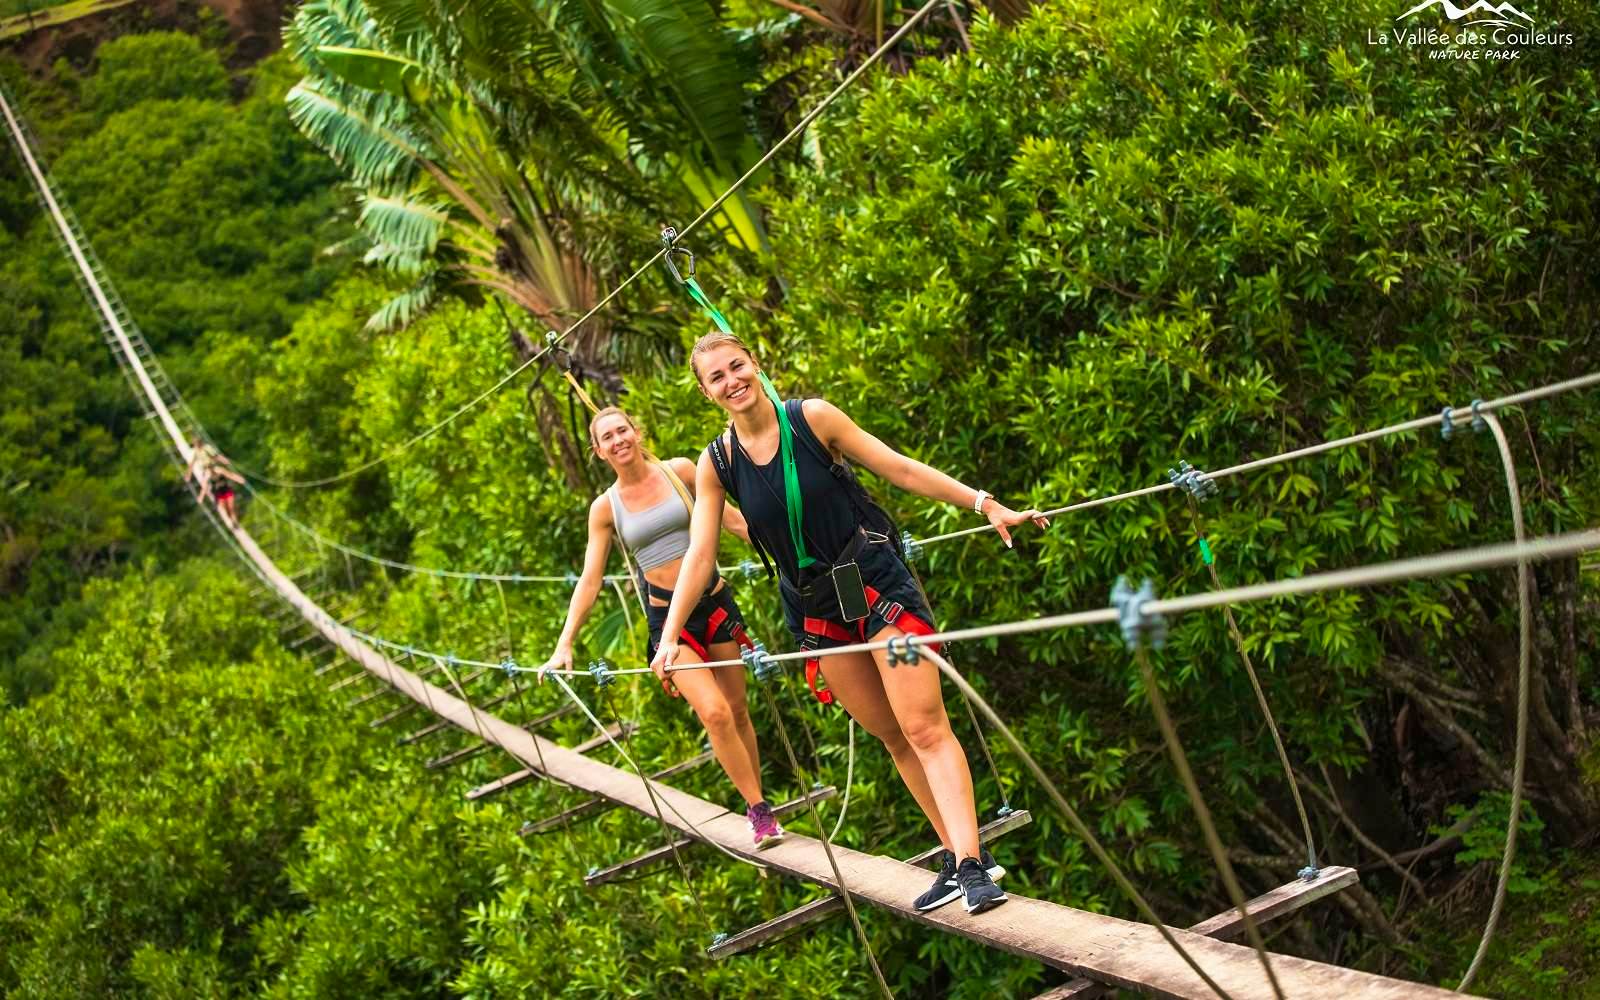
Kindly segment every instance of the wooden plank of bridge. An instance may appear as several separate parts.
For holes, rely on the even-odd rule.
[[[910,901],[926,885],[926,869],[836,846],[832,849],[854,900],[903,918],[1041,962],[1069,973],[1164,998],[1212,1000],[1214,993],[1151,926],[1010,893],[1007,904],[975,917],[951,906],[927,913],[916,913]],[[785,842],[756,854],[743,819],[710,802],[652,780],[648,793],[637,775],[578,753],[475,709],[452,694],[395,665],[358,638],[334,627],[320,625],[328,639],[371,672],[386,678],[409,698],[469,732],[481,723],[485,736],[531,767],[543,760],[551,778],[654,818],[651,793],[671,805],[662,818],[670,826],[692,836],[714,841],[733,854],[760,862],[770,870],[835,889],[839,888],[819,840],[792,833]],[[1336,996],[1341,1000],[1457,1000],[1459,993],[1284,955],[1274,955],[1273,968],[1288,997]],[[1268,1000],[1275,996],[1253,949],[1177,929],[1173,936],[1235,1000]],[[244,530],[230,529],[242,548],[304,616],[315,621],[322,612],[271,562]]]
[[[308,642],[314,640],[321,640],[325,638],[315,630],[289,644],[289,649],[296,649]],[[359,610],[348,617],[340,619],[340,625],[350,625],[362,619],[365,615],[365,610]]]
[[[593,813],[615,808],[614,804],[601,799],[590,799],[572,808],[550,817],[525,823],[518,831],[519,836],[539,834],[565,824],[585,817]],[[651,774],[652,781],[662,779],[686,772],[714,759],[714,754],[708,750],[693,757]]]
[[[1299,879],[1246,902],[1246,907],[1258,925],[1292,913],[1314,902],[1358,883],[1359,877],[1357,870],[1347,867],[1329,867],[1314,883]],[[1242,935],[1245,929],[1244,921],[1236,908],[1231,908],[1188,928],[1188,932],[1222,940],[1230,940]],[[1109,987],[1085,978],[1078,978],[1040,994],[1033,1000],[1096,1000],[1109,994]]]
[[[380,687],[353,698],[346,703],[346,709],[354,709],[378,699],[396,694],[395,689],[387,687]]]
[[[755,926],[716,941],[706,950],[709,957],[721,960],[769,944],[803,927],[844,911],[843,899],[837,894],[832,894],[803,905]],[[980,841],[992,841],[1031,822],[1031,815],[1026,809],[1013,811],[982,826],[979,831]],[[943,850],[942,844],[905,860],[907,864],[924,865]]]
[[[698,841],[691,837],[685,837],[652,849],[642,854],[602,869],[594,869],[585,875],[585,885],[590,887],[612,881],[623,875],[649,865],[666,860],[674,851],[683,850],[694,845]],[[776,816],[782,817],[805,807],[808,801],[823,801],[837,794],[834,785],[812,789],[806,794],[774,807],[773,811]]]
[[[370,728],[378,728],[423,707],[422,703],[411,701],[369,722]],[[415,675],[419,679],[427,677],[441,670],[441,665],[436,662],[429,665]],[[402,693],[399,688],[390,686],[372,694],[381,696]],[[463,685],[472,682],[481,672],[466,676],[462,681]],[[349,707],[356,707],[354,703]]]
[[[397,739],[397,745],[409,745],[451,728],[453,724],[468,731],[474,731],[474,724],[469,720],[468,725],[462,726],[450,719],[442,719],[412,733]],[[502,704],[514,696],[515,691],[509,691],[479,703],[475,707],[479,713]],[[469,680],[479,676],[490,668],[483,668],[461,681],[463,685]]]
[[[429,760],[425,764],[425,768],[436,769],[451,766],[485,751],[495,745],[484,741],[481,741]],[[531,731],[579,710],[575,703],[569,702],[560,708],[520,725],[526,730]]]
[[[467,791],[465,798],[475,801],[498,794],[527,781],[546,776],[537,767],[529,767],[511,773]],[[571,752],[581,754],[607,744],[613,739],[625,739],[637,729],[637,723],[631,722],[612,723],[607,726],[604,735],[597,735],[571,748]]]

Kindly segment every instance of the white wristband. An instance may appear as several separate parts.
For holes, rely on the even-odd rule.
[[[973,511],[981,516],[983,513],[983,504],[985,500],[993,496],[986,491],[980,489],[977,493],[973,506]]]

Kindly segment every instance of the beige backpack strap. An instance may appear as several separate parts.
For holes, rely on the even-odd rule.
[[[692,518],[693,506],[693,500],[688,490],[669,463],[658,459],[652,459],[665,475],[684,503]]]

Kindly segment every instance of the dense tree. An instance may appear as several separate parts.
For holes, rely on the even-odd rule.
[[[1509,64],[1448,62],[1365,45],[1364,28],[1395,16],[1374,1],[1323,12],[1273,0],[1228,20],[1197,1],[1103,7],[1062,0],[1008,30],[981,18],[971,53],[873,81],[820,124],[805,166],[790,166],[761,194],[785,301],[736,252],[707,252],[704,279],[786,391],[825,394],[890,442],[1003,496],[1050,506],[1161,481],[1180,458],[1211,468],[1570,375],[1595,353],[1593,51],[1531,48]],[[583,890],[581,872],[659,843],[647,819],[620,811],[544,837],[516,838],[517,824],[573,803],[546,784],[462,806],[460,788],[504,774],[506,759],[487,753],[442,776],[340,714],[217,566],[176,558],[215,537],[179,509],[158,462],[20,191],[0,185],[5,282],[0,584],[27,619],[4,638],[29,652],[6,669],[61,682],[0,722],[0,802],[19,833],[1,849],[0,981],[20,995],[131,993],[309,996],[571,993],[851,995],[870,991],[843,921],[731,964],[702,963],[705,938],[770,917],[811,893],[709,856],[692,862],[693,897],[670,869],[625,886]],[[367,326],[395,288],[305,265],[336,233],[313,230],[339,203],[275,103],[299,71],[274,62],[241,105],[172,94],[99,115],[62,79],[30,102],[63,110],[46,142],[102,251],[204,419],[280,475],[312,478],[375,459],[441,420],[504,372],[507,316],[492,304],[445,300],[398,337]],[[1324,862],[1368,864],[1364,885],[1294,920],[1273,947],[1442,982],[1457,976],[1477,932],[1505,821],[1517,615],[1509,571],[1241,607],[1238,618],[1305,783]],[[582,408],[536,370],[400,455],[325,490],[263,494],[246,521],[279,560],[380,634],[442,653],[532,661],[551,642],[567,592],[561,583],[497,587],[379,569],[336,553],[271,514],[269,503],[367,550],[425,565],[545,573],[577,568],[587,499],[603,469],[558,478],[552,418],[581,440]],[[1174,923],[1223,908],[1223,897],[1119,636],[1110,628],[1050,633],[960,648],[958,660]],[[1259,581],[1508,538],[1510,510],[1493,446],[1465,430],[1445,442],[1430,430],[1231,479],[1202,512],[1224,584]],[[1480,989],[1506,997],[1577,995],[1594,982],[1594,877],[1595,594],[1570,562],[1539,567],[1529,821],[1507,929]],[[1163,594],[1209,587],[1183,498],[1170,493],[1064,516],[1003,559],[986,536],[930,547],[924,570],[942,623],[965,625],[1103,605],[1117,575],[1152,576]],[[1300,864],[1293,807],[1220,616],[1179,617],[1155,664],[1206,793],[1251,890],[1284,882]],[[408,6],[369,1],[377,40],[449,39],[435,51],[399,51],[389,76],[335,54],[312,78],[411,103],[441,142],[504,135],[495,111],[538,96],[512,66],[543,23],[486,39],[500,8],[410,28]],[[1534,533],[1596,523],[1591,393],[1505,413]],[[866,928],[900,996],[1023,994],[1046,981],[1038,966],[869,913]],[[1015,891],[1120,914],[1128,907],[1006,752],[998,778],[1035,822],[997,845]],[[720,424],[681,363],[622,357],[627,399],[660,453],[694,455]],[[930,846],[884,753],[859,747],[843,843],[892,855]],[[641,720],[628,752],[645,768],[680,762],[699,748],[683,707],[636,683],[609,697],[580,684],[598,712]],[[791,734],[814,729],[826,780],[844,782],[845,719],[784,699]],[[583,637],[584,652],[637,666],[637,615],[609,602]],[[621,230],[610,205],[562,201],[583,254]],[[962,513],[881,491],[914,535],[967,525]],[[784,646],[769,582],[736,580],[758,634]],[[673,348],[704,331],[697,310],[675,300],[649,306]],[[542,145],[562,197],[596,180],[576,139],[569,159]],[[1434,849],[1413,866],[1433,899],[1413,897],[1372,850]],[[1006,797],[952,701],[986,814]],[[103,162],[123,154],[161,165],[174,194],[144,189]],[[496,709],[520,720],[561,704],[547,685]],[[123,576],[48,616],[39,609],[107,569]],[[713,768],[674,781],[715,801],[730,793]],[[516,692],[498,670],[462,683],[482,699]],[[629,104],[651,135],[668,137],[683,119]],[[554,734],[570,744],[591,731],[571,717]],[[562,102],[602,132],[615,120]],[[1580,12],[1565,29],[1592,36],[1596,20]]]
[[[201,417],[223,441],[247,445],[261,434],[242,390],[302,306],[320,293],[344,263],[320,253],[344,232],[332,166],[298,137],[281,104],[294,72],[280,56],[248,74],[249,94],[231,104],[221,61],[183,35],[126,37],[103,47],[96,67],[80,81],[68,67],[43,84],[13,76],[56,182],[134,315]],[[138,411],[21,172],[8,169],[1,186],[0,363],[0,465],[7,479],[0,491],[0,670],[9,699],[20,699],[49,681],[29,637],[74,624],[70,596],[84,581],[133,555],[168,554],[177,509],[155,440],[135,421]]]

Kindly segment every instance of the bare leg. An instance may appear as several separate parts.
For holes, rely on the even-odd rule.
[[[835,696],[857,722],[883,743],[893,759],[903,781],[934,828],[942,844],[953,851],[959,846],[951,841],[939,801],[934,794],[922,758],[908,741],[885,690],[878,664],[867,653],[853,653],[822,658],[823,671]],[[969,813],[971,799],[969,778]]]
[[[959,859],[980,856],[973,784],[965,753],[953,732],[943,704],[939,671],[927,663],[891,669],[887,664],[886,651],[876,650],[873,654],[886,696],[903,735],[920,761],[951,840],[944,841]],[[902,634],[898,629],[886,628],[871,638],[875,641]]]
[[[749,712],[745,673],[743,667],[713,669],[706,671],[713,676],[732,713],[736,729],[749,757],[752,772],[759,777],[761,770],[757,738]],[[713,644],[707,649],[712,660],[730,660],[739,658],[739,647],[735,642]]]
[[[726,671],[707,669],[675,671],[668,676],[697,714],[709,737],[713,753],[734,785],[749,804],[753,805],[763,799],[758,760],[754,760],[748,751],[735,716],[735,711],[713,674]],[[685,645],[680,647],[676,664],[683,665],[705,662]],[[748,710],[741,699],[738,709],[749,726]]]

